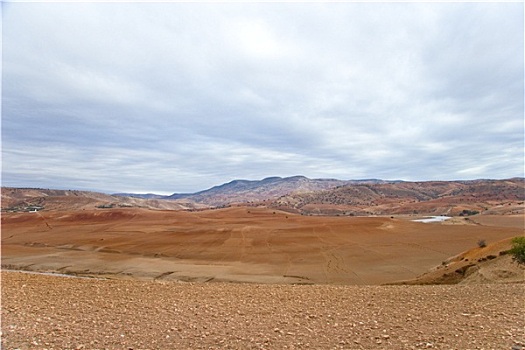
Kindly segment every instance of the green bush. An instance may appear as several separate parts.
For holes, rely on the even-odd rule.
[[[522,237],[516,237],[512,239],[512,247],[509,251],[509,253],[513,255],[513,260],[517,262],[519,264],[525,264],[525,236],[520,236]]]

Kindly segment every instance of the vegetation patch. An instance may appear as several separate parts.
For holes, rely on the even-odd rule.
[[[462,211],[459,215],[460,216],[470,216],[479,214],[479,211],[473,210],[468,210],[466,209]]]
[[[516,237],[512,239],[512,247],[509,251],[509,253],[513,256],[513,260],[519,264],[525,264],[525,236],[520,236],[522,237]]]

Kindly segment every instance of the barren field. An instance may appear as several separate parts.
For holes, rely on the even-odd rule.
[[[295,215],[265,208],[236,207],[224,209],[189,212],[136,209],[108,209],[2,214],[2,265],[4,269],[21,269],[40,273],[2,271],[2,348],[11,349],[406,349],[522,349],[525,339],[523,268],[513,267],[508,255],[485,261],[487,254],[496,254],[509,245],[509,238],[523,234],[523,216],[491,216],[453,219],[447,222],[427,224],[410,221],[415,217],[320,217]],[[454,277],[475,261],[476,272],[465,278],[467,285],[377,285],[405,280],[425,283],[437,280],[450,270]],[[481,239],[489,243],[485,249],[476,245]],[[44,275],[44,271],[69,275]]]
[[[136,209],[106,209],[71,211],[46,211],[34,213],[6,213],[2,215],[2,264],[4,268],[67,273],[76,275],[165,280],[231,282],[373,285],[415,278],[453,256],[477,246],[477,242],[482,239],[489,243],[523,234],[523,226],[519,227],[519,217],[507,216],[508,225],[501,225],[497,216],[485,219],[482,225],[467,220],[457,220],[456,224],[431,224],[412,222],[404,218],[378,217],[320,217],[295,215],[263,208],[236,207],[224,209],[189,212]],[[488,226],[486,221],[494,222],[494,226]]]
[[[362,286],[246,284],[228,283],[182,283],[158,281],[106,280],[84,279],[8,272],[2,272],[2,348],[10,349],[251,349],[521,349],[524,339],[525,322],[523,316],[525,297],[523,284],[423,286]]]

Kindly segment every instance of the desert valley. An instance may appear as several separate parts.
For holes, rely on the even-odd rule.
[[[2,28],[0,349],[18,350],[366,349],[525,350],[524,3],[523,1],[457,1],[453,2],[373,1],[41,1],[8,0],[2,6]]]
[[[238,180],[197,193],[166,196],[37,189],[2,188],[2,345],[7,349],[46,349],[287,348],[405,349],[422,348],[457,349],[521,349],[524,344],[525,269],[513,261],[508,253],[512,238],[524,235],[525,179],[427,182],[314,180],[299,176],[290,178],[269,178],[259,181]],[[427,223],[416,220],[435,216],[443,220]]]

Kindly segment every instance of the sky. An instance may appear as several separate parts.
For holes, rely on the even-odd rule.
[[[56,3],[2,2],[2,186],[170,194],[176,192],[194,192],[237,179],[261,180],[265,177],[303,175],[311,178],[416,180],[499,179],[524,176],[524,3],[195,3],[160,2],[154,3]]]

